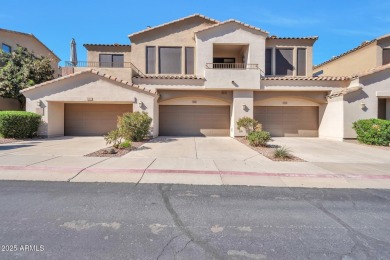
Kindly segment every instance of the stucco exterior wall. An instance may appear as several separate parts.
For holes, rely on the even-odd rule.
[[[237,91],[233,91],[233,103],[231,107],[231,126],[230,133],[231,137],[238,136],[245,136],[245,130],[238,130],[237,127],[237,120],[243,117],[248,117],[253,118],[253,91],[245,91],[235,90]]]
[[[267,34],[260,32],[256,32],[241,25],[234,23],[227,23],[220,26],[217,26],[208,30],[203,31],[196,34],[196,75],[201,77],[205,76],[205,67],[207,63],[213,63],[213,44],[228,44],[247,45],[249,46],[248,55],[246,63],[251,64],[258,64],[260,68],[264,71],[265,65],[265,41]],[[229,69],[225,75],[229,76]]]
[[[378,49],[375,42],[349,54],[335,60],[313,69],[313,73],[323,70],[323,75],[328,76],[350,76],[373,68],[378,65],[378,56],[377,58]]]
[[[352,123],[361,119],[378,118],[378,99],[377,92],[381,92],[382,95],[388,93],[388,97],[390,98],[390,75],[389,70],[385,70],[377,73],[362,77],[356,80],[355,84],[363,85],[363,89],[359,91],[353,92],[344,96],[344,138],[356,138],[356,134],[352,127]],[[362,102],[365,105],[362,108]],[[389,107],[387,105],[387,110]]]
[[[0,97],[0,111],[17,111],[21,110],[20,103],[19,101],[15,99],[7,98]]]
[[[34,89],[29,90],[23,93],[26,97],[26,110],[32,112],[37,112],[37,108],[43,108],[43,123],[39,130],[39,135],[48,136],[58,136],[63,135],[63,123],[64,103],[92,103],[123,104],[134,103],[133,111],[146,111],[153,120],[158,120],[158,108],[156,108],[157,97],[126,85],[91,74],[83,74],[76,77],[59,81]],[[158,124],[153,124],[153,128],[151,134],[155,136],[158,135]],[[40,101],[40,105],[38,107],[38,101]]]
[[[185,56],[184,47],[195,47],[194,33],[199,30],[214,24],[213,22],[198,17],[194,17],[189,19],[154,30],[130,37],[132,44],[132,51],[131,62],[144,73],[146,73],[146,46],[156,46],[156,69],[158,72],[158,47],[164,46],[175,47],[182,47],[182,73],[184,74],[185,63],[184,61]],[[198,51],[195,48],[195,53]]]
[[[327,139],[339,140],[339,141],[343,140],[344,115],[343,110],[343,97],[342,96],[329,99],[327,104],[323,104],[319,106],[319,137]]]
[[[17,45],[23,46],[33,53],[38,57],[43,56],[49,58],[51,61],[51,65],[54,71],[54,77],[57,78],[61,73],[58,67],[59,59],[53,55],[53,53],[49,51],[46,47],[36,40],[33,36],[17,33],[4,31],[0,30],[0,46],[2,42],[3,43],[11,46],[12,50],[17,49]]]
[[[272,39],[268,38],[266,41],[266,48],[272,48],[273,50],[273,61],[272,63],[274,68],[271,70],[274,72],[273,75],[275,75],[275,50],[277,48],[292,48],[293,50],[293,63],[294,65],[293,76],[297,75],[296,67],[297,61],[297,49],[300,48],[305,48],[306,50],[306,75],[312,75],[313,69],[312,71],[313,64],[312,59],[313,61],[313,45],[315,41],[314,40],[302,39]]]

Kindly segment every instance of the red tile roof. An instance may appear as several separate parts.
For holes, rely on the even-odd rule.
[[[267,38],[267,39],[271,39],[288,40],[316,40],[320,37],[316,36],[312,36],[300,37],[281,37],[273,35],[268,37]]]
[[[369,70],[361,72],[352,76],[353,79],[366,76],[371,75],[375,73],[380,72],[385,70],[390,69],[390,64],[386,64],[386,65],[379,66]]]
[[[132,45],[130,44],[121,44],[116,43],[112,44],[83,44],[84,47],[91,46],[116,46],[125,47],[129,47]]]
[[[344,81],[349,80],[352,78],[345,76],[267,76],[260,78],[263,80],[291,80],[310,81]]]
[[[108,75],[109,74],[102,73],[96,70],[90,69],[78,72],[62,77],[58,78],[39,84],[33,86],[22,90],[21,93],[25,92],[48,85],[52,83],[58,82],[66,79],[71,78],[78,76],[82,74],[90,73],[95,74],[101,77],[130,86],[131,87],[142,91],[148,93],[156,95],[158,95],[156,91],[147,89],[134,84],[127,81],[122,80],[116,77]]]
[[[220,22],[216,20],[205,16],[200,14],[195,14],[175,20],[159,25],[154,27],[148,28],[144,30],[128,35],[128,37],[132,37],[136,35],[137,35],[150,31],[166,26],[192,18],[197,17],[202,18],[211,22],[215,23],[219,23]]]

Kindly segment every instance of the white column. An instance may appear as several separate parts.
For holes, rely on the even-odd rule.
[[[237,91],[233,91],[233,101],[231,115],[231,129],[230,133],[231,137],[238,136],[244,136],[246,132],[242,131],[240,132],[237,128],[237,123],[236,125],[237,120],[243,117],[248,117],[253,118],[253,91],[245,90],[235,90]]]

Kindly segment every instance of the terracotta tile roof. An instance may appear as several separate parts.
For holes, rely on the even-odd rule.
[[[379,66],[369,70],[356,74],[352,76],[353,79],[366,76],[369,75],[371,75],[375,73],[380,72],[385,70],[390,69],[390,64],[386,64],[386,65]]]
[[[292,80],[311,81],[344,81],[349,80],[352,78],[345,76],[267,76],[260,78],[263,80]]]
[[[146,79],[190,79],[201,80],[205,80],[205,78],[203,77],[199,77],[195,75],[144,75],[142,76],[136,76],[133,78]]]
[[[377,40],[378,39],[373,39],[375,40],[367,41],[363,42],[363,43],[356,47],[352,49],[337,56],[333,57],[330,59],[324,62],[313,67],[315,69],[324,65],[340,58],[354,52],[367,46],[371,44],[376,42]]]
[[[58,78],[39,84],[33,86],[22,90],[21,93],[25,92],[51,84],[57,82],[83,74],[90,73],[95,74],[101,77],[103,77],[110,80],[124,84],[147,93],[155,95],[158,95],[156,91],[147,89],[134,84],[127,81],[122,80],[116,77],[108,75],[109,74],[102,73],[96,70],[90,69],[87,70],[78,72],[62,77]]]
[[[4,31],[5,32],[18,34],[26,36],[31,37],[37,41],[39,43],[46,49],[53,54],[53,56],[59,60],[60,61],[62,60],[50,49],[34,35],[31,32],[30,34],[16,31],[14,31],[6,29],[0,28],[0,31]]]
[[[259,28],[250,25],[234,19],[229,19],[229,20],[222,22],[216,24],[205,28],[197,31],[194,33],[202,32],[221,25],[229,23],[236,23],[242,25],[246,27],[263,33],[268,34],[268,32]]]
[[[296,40],[294,39],[301,40],[316,40],[320,37],[316,36],[312,36],[300,37],[281,37],[273,35],[266,38],[268,39],[272,39],[289,40]]]
[[[220,22],[216,20],[205,16],[200,14],[195,14],[175,20],[159,25],[154,27],[148,28],[144,30],[128,35],[128,37],[132,37],[136,35],[137,35],[153,30],[169,25],[173,24],[174,23],[180,22],[191,18],[198,17],[199,17],[212,22],[214,23],[218,23]]]
[[[91,46],[116,46],[125,47],[129,47],[132,45],[130,44],[123,44],[116,43],[112,44],[83,44],[84,47]]]

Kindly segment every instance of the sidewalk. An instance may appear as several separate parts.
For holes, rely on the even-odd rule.
[[[259,160],[224,160],[181,158],[106,158],[94,157],[64,156],[23,155],[23,161],[19,155],[2,153],[0,157],[0,180],[62,181],[73,182],[106,182],[139,183],[165,183],[203,185],[238,185],[284,187],[349,188],[373,188],[386,189],[390,188],[390,164],[351,163],[301,162],[278,162]]]

